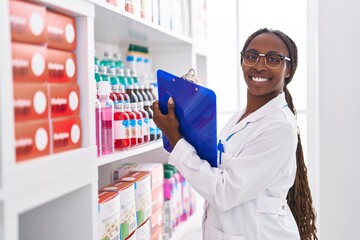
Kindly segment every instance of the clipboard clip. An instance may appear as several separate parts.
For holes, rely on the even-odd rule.
[[[184,76],[180,77],[188,81],[193,83],[197,83],[198,81],[195,74],[195,70],[194,69],[190,69],[187,74],[183,75]]]

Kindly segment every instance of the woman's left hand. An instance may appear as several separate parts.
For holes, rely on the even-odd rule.
[[[168,114],[166,115],[162,114],[159,107],[159,103],[160,102],[156,101],[152,104],[153,115],[153,119],[155,123],[157,126],[168,139],[172,147],[174,148],[176,144],[182,137],[179,128],[179,122],[175,114],[174,107],[175,104],[171,96],[168,101]]]

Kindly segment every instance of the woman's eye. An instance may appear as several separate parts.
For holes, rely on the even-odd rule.
[[[267,61],[275,63],[279,62],[281,60],[280,57],[276,56],[268,56],[267,59]]]

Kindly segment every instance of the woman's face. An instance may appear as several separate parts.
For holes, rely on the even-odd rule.
[[[267,67],[265,63],[265,57],[260,56],[258,62],[253,66],[248,66],[242,63],[242,68],[245,81],[248,87],[248,94],[260,97],[261,96],[274,97],[283,91],[285,82],[285,78],[290,76],[290,67],[287,67],[286,60],[282,60],[280,66],[276,69],[272,69]],[[262,33],[253,39],[245,50],[251,50],[256,52],[260,54],[275,53],[288,57],[289,55],[287,48],[283,41],[276,35],[273,33]]]

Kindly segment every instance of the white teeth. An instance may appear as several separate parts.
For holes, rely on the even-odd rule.
[[[252,80],[256,82],[264,82],[270,80],[266,78],[252,77]]]

